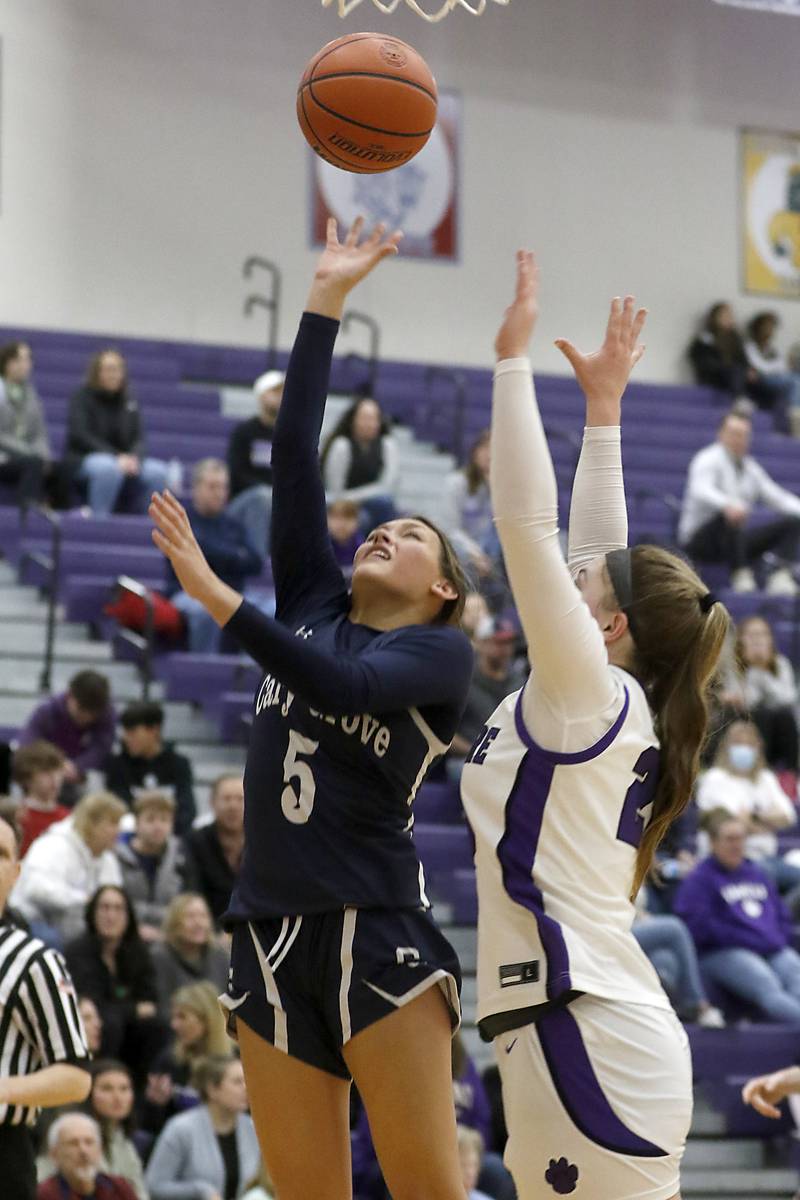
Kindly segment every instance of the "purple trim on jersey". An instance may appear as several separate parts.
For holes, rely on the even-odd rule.
[[[576,1127],[593,1142],[614,1153],[642,1157],[665,1157],[668,1152],[636,1134],[616,1115],[604,1093],[593,1067],[578,1024],[567,1007],[544,1014],[535,1026],[553,1083],[565,1108]]]
[[[625,696],[624,703],[620,713],[611,727],[594,745],[585,750],[571,753],[563,753],[546,750],[537,744],[525,726],[522,711],[524,687],[520,693],[515,708],[515,722],[517,735],[527,747],[556,764],[577,764],[589,761],[599,756],[611,745],[622,726],[627,715],[630,703],[630,695],[626,686],[624,690]]]
[[[543,894],[533,880],[533,868],[546,804],[556,764],[530,751],[523,758],[506,805],[505,816],[505,831],[497,847],[497,856],[501,866],[504,886],[511,899],[531,912],[536,921],[540,940],[546,957],[546,986],[548,999],[554,999],[572,988],[566,943],[559,923],[545,913]]]

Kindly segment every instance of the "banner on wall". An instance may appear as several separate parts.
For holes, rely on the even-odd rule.
[[[457,261],[460,253],[460,201],[461,97],[456,92],[440,91],[437,124],[426,146],[413,160],[405,165],[377,175],[361,175],[347,172],[328,164],[311,151],[311,244],[324,245],[327,220],[331,216],[336,217],[341,226],[347,226],[361,212],[372,225],[382,220],[390,229],[401,228],[405,235],[399,251],[402,256],[437,261]]]
[[[743,284],[746,291],[776,297],[800,299],[800,134],[788,134],[758,130],[743,130],[741,134],[741,155]]]

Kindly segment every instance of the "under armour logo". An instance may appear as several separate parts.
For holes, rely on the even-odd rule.
[[[311,637],[313,633],[313,629],[309,629],[304,625],[296,630],[295,636],[303,638],[305,640]]]

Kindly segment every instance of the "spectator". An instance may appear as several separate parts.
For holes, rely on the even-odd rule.
[[[193,829],[186,840],[193,865],[198,891],[205,897],[214,919],[218,921],[227,908],[240,863],[244,844],[244,796],[242,778],[238,773],[226,773],[218,778],[212,787],[211,804],[214,820],[210,823]]]
[[[0,347],[0,482],[16,484],[18,504],[25,505],[41,500],[44,477],[50,470],[50,447],[41,403],[35,388],[30,380],[33,362],[30,347],[24,342],[14,341]]]
[[[111,757],[106,764],[106,786],[132,807],[137,794],[156,791],[171,796],[175,802],[175,832],[181,836],[189,832],[196,815],[192,768],[189,759],[175,750],[173,744],[163,740],[164,710],[157,702],[140,701],[129,704],[120,717],[122,749]]]
[[[481,1168],[484,1143],[480,1133],[473,1129],[459,1124],[457,1130],[459,1159],[461,1164],[462,1180],[468,1200],[490,1200],[489,1196],[484,1192],[477,1189]]]
[[[59,948],[84,929],[86,905],[99,887],[106,885],[121,885],[122,875],[118,860],[112,849],[118,835],[120,821],[126,810],[122,802],[108,792],[89,794],[78,804],[70,817],[53,826],[32,845],[23,863],[20,878],[13,894],[13,903],[42,939]]]
[[[769,550],[790,562],[796,562],[800,532],[800,499],[774,482],[764,469],[749,453],[753,427],[748,416],[729,411],[719,426],[717,441],[698,452],[690,463],[678,531],[679,543],[691,557],[706,562],[726,562],[732,571],[731,586],[738,592],[748,592],[757,588],[752,567]],[[797,587],[789,570],[783,566],[772,573],[766,590],[773,594],[795,595]],[[768,507],[782,514],[778,519],[765,524],[752,523],[752,511],[756,505]]]
[[[753,721],[763,736],[767,762],[773,767],[783,767],[795,772],[798,767],[798,729],[796,712],[799,696],[793,669],[788,659],[777,652],[771,627],[764,617],[752,616],[741,621],[737,629],[736,650],[737,664],[742,674],[743,700]]]
[[[682,1020],[695,1023],[705,1028],[723,1028],[725,1023],[722,1012],[709,1003],[702,980],[694,942],[685,924],[679,917],[669,914],[653,914],[646,911],[639,911],[633,926],[633,934],[655,969],[674,1008]]]
[[[78,478],[88,486],[88,502],[93,514],[99,516],[112,513],[123,491],[131,492],[134,504],[139,511],[146,511],[151,492],[164,489],[168,471],[167,464],[145,456],[145,444],[139,407],[128,386],[126,362],[117,350],[107,349],[95,354],[90,361],[86,382],[71,398],[68,418],[67,455]]]
[[[494,621],[490,632],[486,628],[484,636],[475,635],[475,665],[465,708],[448,757],[448,770],[459,776],[465,758],[488,717],[509,694],[523,686],[528,672],[513,661],[517,634],[508,623]]]
[[[231,1053],[232,1043],[226,1032],[225,1023],[214,986],[207,981],[183,986],[172,996],[170,1024],[175,1037],[173,1043],[160,1051],[149,1067],[141,1121],[142,1128],[156,1135],[170,1117],[199,1103],[199,1096],[191,1081],[194,1067],[207,1056],[225,1056]]]
[[[461,624],[464,631],[470,639],[475,648],[481,640],[492,636],[495,627],[493,618],[486,600],[482,593],[474,591],[467,594]]]
[[[262,570],[264,554],[252,546],[242,522],[226,512],[229,488],[228,468],[220,459],[206,458],[195,464],[192,475],[192,502],[187,507],[187,515],[202,552],[212,570],[228,585],[248,598],[253,599],[244,587],[247,577],[256,575]],[[176,607],[184,614],[188,624],[190,650],[197,653],[213,653],[219,648],[220,630],[203,605],[180,590],[172,568],[168,563],[167,591]]]
[[[173,834],[175,803],[171,796],[158,792],[142,792],[134,801],[136,825],[133,835],[123,836],[115,848],[122,870],[124,887],[133,904],[141,937],[148,943],[161,940],[162,924],[169,906],[178,894],[192,883],[191,868],[183,841]]]
[[[791,371],[786,357],[775,346],[775,337],[781,321],[778,314],[771,311],[763,311],[754,315],[747,325],[745,349],[749,365],[759,373],[763,386],[772,387],[778,395],[784,392],[788,395],[790,421],[792,432],[800,432],[800,375]]]
[[[65,956],[79,993],[90,996],[98,1008],[103,1022],[102,1051],[105,1056],[120,1058],[131,1068],[137,1081],[143,1081],[150,1063],[166,1039],[166,1030],[157,1017],[157,993],[153,963],[146,945],[139,936],[134,909],[122,886],[104,885],[99,888],[87,905],[84,932],[67,944]]]
[[[134,1128],[133,1112],[135,1095],[132,1075],[124,1063],[111,1059],[99,1059],[91,1065],[92,1088],[85,1106],[88,1115],[96,1121],[100,1129],[103,1155],[100,1167],[104,1172],[127,1179],[139,1200],[149,1200],[141,1159],[132,1139]]]
[[[443,529],[447,533],[468,570],[476,587],[480,585],[480,581],[490,575],[493,569],[493,556],[499,551],[494,526],[489,477],[491,441],[490,430],[484,430],[470,448],[465,466],[449,475],[445,483]]]
[[[765,764],[762,739],[754,724],[740,720],[729,725],[718,746],[714,764],[699,780],[697,790],[697,807],[702,813],[709,814],[721,810],[741,820],[747,830],[745,852],[748,859],[759,863],[774,881],[781,893],[796,892],[800,900],[800,869],[784,861],[779,855],[777,831],[789,828],[797,822],[797,812],[775,775]]]
[[[282,372],[271,370],[259,377],[253,387],[253,395],[258,410],[257,415],[236,425],[230,436],[227,457],[232,498],[228,506],[228,514],[243,523],[250,544],[262,555],[268,554],[272,500],[272,476],[271,459],[274,428],[281,402],[285,377]]]
[[[230,957],[228,951],[215,942],[212,917],[206,900],[200,895],[187,892],[175,897],[167,910],[163,923],[163,942],[153,948],[152,954],[156,969],[160,1012],[168,1014],[173,994],[186,985],[200,981],[211,981],[218,994],[226,989]]]
[[[102,1042],[102,1019],[94,1002],[89,996],[81,996],[78,1001],[78,1009],[83,1022],[87,1045],[94,1059],[99,1055]]]
[[[237,1058],[220,1056],[203,1059],[194,1070],[194,1081],[202,1101],[196,1108],[171,1118],[159,1136],[148,1164],[146,1178],[153,1200],[235,1200],[243,1194],[246,1184],[259,1169],[260,1159],[258,1144],[252,1121],[246,1110],[248,1103],[242,1066]]]
[[[476,1132],[480,1140],[481,1152],[478,1171],[475,1182],[492,1200],[516,1200],[516,1194],[512,1178],[503,1163],[501,1153],[483,1152],[491,1146],[492,1118],[489,1100],[480,1075],[466,1050],[460,1033],[456,1032],[453,1038],[451,1050],[453,1079],[453,1091],[457,1124],[461,1127]]]
[[[364,541],[359,529],[359,507],[353,500],[341,499],[327,503],[327,519],[328,529],[337,562],[345,578],[349,581],[352,575],[355,552]]]
[[[52,825],[69,817],[70,810],[58,802],[64,778],[64,756],[58,748],[47,741],[36,740],[18,749],[13,758],[13,777],[23,793],[17,815],[21,833],[20,858],[24,857],[32,842]]]
[[[93,670],[82,670],[71,678],[66,692],[41,702],[33,712],[19,737],[19,745],[24,746],[35,740],[49,741],[61,749],[66,759],[64,766],[66,783],[71,789],[70,800],[77,799],[78,785],[84,783],[88,771],[102,769],[113,745],[115,721],[115,713],[110,697],[110,689],[107,677]]]
[[[395,498],[399,471],[398,450],[387,419],[374,399],[364,395],[357,397],[336,425],[327,440],[321,456],[324,484],[331,500],[346,499],[356,502],[363,512],[363,522],[371,528],[396,517]]]
[[[128,1181],[118,1176],[104,1174],[101,1168],[103,1155],[101,1136],[97,1122],[87,1115],[73,1112],[62,1115],[51,1126],[48,1137],[48,1151],[57,1171],[51,1178],[39,1184],[36,1195],[38,1200],[137,1200],[136,1193]]]
[[[744,395],[764,407],[772,409],[776,428],[784,432],[790,432],[789,417],[791,390],[785,383],[776,385],[769,375],[764,375],[748,361],[744,340],[736,324],[731,305],[720,301],[711,307],[705,317],[700,332],[688,348],[697,383],[718,389],[729,394],[734,400]]]
[[[740,820],[722,812],[710,820],[711,852],[682,883],[674,904],[676,914],[682,917],[693,937],[705,976],[758,1011],[765,1020],[800,1025],[800,955],[791,947],[792,929],[790,916],[767,872],[745,857],[747,826]]]

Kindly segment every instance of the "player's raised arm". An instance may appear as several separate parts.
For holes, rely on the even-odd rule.
[[[595,353],[583,354],[563,338],[555,342],[570,364],[586,397],[586,416],[583,443],[573,485],[569,525],[569,565],[573,575],[598,556],[627,546],[628,526],[621,453],[621,400],[631,372],[645,350],[639,339],[647,316],[645,309],[636,309],[634,296],[613,299],[603,344]]]

